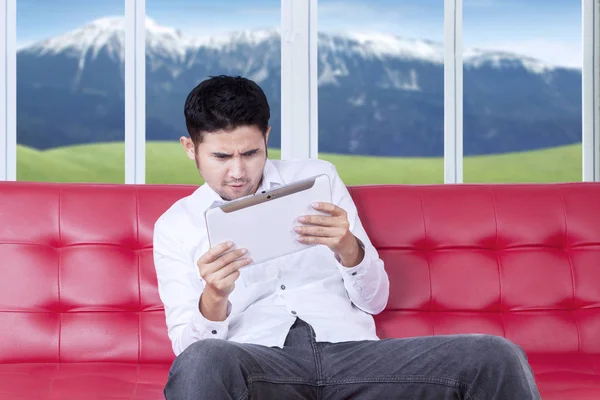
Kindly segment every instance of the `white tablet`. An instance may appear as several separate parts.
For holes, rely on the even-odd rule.
[[[304,250],[315,245],[300,243],[297,239],[298,235],[293,228],[302,224],[297,219],[302,215],[326,215],[312,208],[311,203],[316,202],[332,202],[331,185],[327,175],[324,174],[302,180],[267,191],[251,195],[210,208],[205,213],[205,217],[210,248],[223,242],[230,241],[234,243],[234,249],[244,248],[248,250],[246,257],[250,257],[253,262],[245,268],[285,255]]]

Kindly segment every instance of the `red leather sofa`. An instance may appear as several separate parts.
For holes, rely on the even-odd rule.
[[[385,338],[460,333],[484,333],[505,336],[526,349],[544,399],[600,399],[600,184],[497,185],[377,186],[351,187],[351,192],[370,237],[380,253],[392,282],[388,309],[376,317],[379,335]],[[64,184],[1,182],[0,193],[0,399],[160,399],[173,354],[166,333],[163,311],[157,292],[152,255],[153,221],[174,202],[196,189],[191,186]]]

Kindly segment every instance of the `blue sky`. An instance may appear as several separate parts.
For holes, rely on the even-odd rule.
[[[554,64],[581,67],[581,0],[463,0],[463,38],[465,46],[512,51],[531,56]],[[411,38],[423,38],[443,42],[443,0],[319,0],[319,29],[330,31],[384,32]],[[202,35],[217,34],[237,29],[257,29],[280,25],[280,0],[146,0],[147,15],[161,24],[177,28],[187,35]],[[79,0],[17,0],[17,39],[19,46],[69,31],[97,18],[124,14],[124,0],[83,1]]]

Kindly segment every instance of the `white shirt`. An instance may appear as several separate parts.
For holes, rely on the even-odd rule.
[[[206,227],[202,213],[216,201],[224,200],[205,183],[190,195],[177,201],[156,221],[154,229],[154,261],[157,275],[159,295],[164,304],[169,337],[176,356],[196,341],[208,338],[217,338],[239,342],[282,347],[290,328],[297,316],[312,325],[317,341],[335,342],[378,339],[372,314],[377,314],[385,308],[389,294],[389,281],[382,262],[364,230],[351,196],[331,163],[321,160],[298,160],[294,161],[266,160],[260,191],[324,173],[328,175],[332,184],[332,202],[347,211],[351,232],[364,244],[365,256],[356,267],[347,268],[340,264],[330,249],[322,244],[307,250],[244,268],[242,274],[229,298],[226,321],[209,321],[199,312],[199,301],[204,285],[196,263],[201,255],[209,249]]]

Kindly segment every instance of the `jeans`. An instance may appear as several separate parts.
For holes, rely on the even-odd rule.
[[[316,342],[313,327],[298,318],[288,334],[283,348],[237,343],[219,339],[205,339],[191,345],[174,360],[164,392],[166,400],[274,399],[450,399],[483,400],[503,399],[512,400],[541,399],[525,354],[520,347],[501,337],[488,335],[452,335],[335,343]]]

